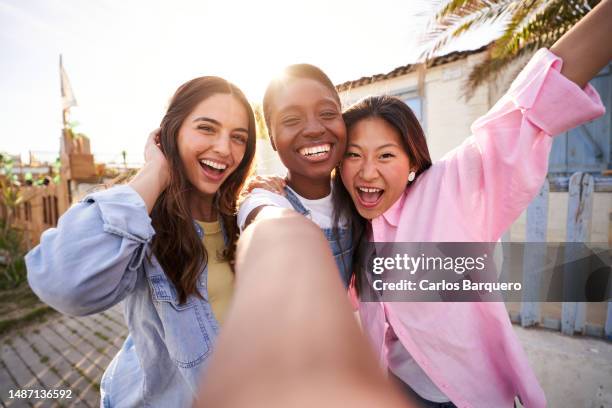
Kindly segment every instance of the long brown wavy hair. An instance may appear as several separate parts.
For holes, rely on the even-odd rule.
[[[212,76],[205,76],[193,79],[180,86],[171,99],[166,113],[161,123],[160,146],[167,160],[170,173],[170,180],[168,186],[157,199],[151,214],[152,223],[155,233],[152,243],[152,251],[168,277],[176,288],[180,304],[184,303],[189,295],[201,296],[197,289],[197,280],[208,260],[208,253],[196,231],[188,199],[195,188],[189,181],[180,157],[177,143],[179,130],[184,121],[200,102],[216,94],[231,94],[244,106],[248,114],[248,138],[244,156],[236,169],[223,183],[215,195],[213,204],[217,210],[226,235],[227,244],[222,256],[233,267],[237,239],[239,231],[236,219],[236,200],[245,181],[251,172],[255,152],[256,138],[256,124],[254,114],[250,104],[240,89],[231,83],[221,78]]]

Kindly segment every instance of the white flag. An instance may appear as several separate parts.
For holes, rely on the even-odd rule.
[[[62,62],[62,58],[60,54],[60,74],[61,84],[62,106],[63,110],[66,110],[73,106],[77,106],[77,102],[72,90],[66,71],[65,72]]]

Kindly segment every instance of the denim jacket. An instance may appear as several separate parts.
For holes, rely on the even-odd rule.
[[[86,315],[101,312],[123,300],[125,316],[130,334],[104,374],[101,386],[103,407],[124,406],[175,407],[190,406],[202,372],[210,356],[219,327],[207,298],[207,268],[203,270],[197,286],[203,299],[191,295],[184,304],[179,304],[176,290],[151,251],[151,245],[154,232],[144,201],[130,186],[123,185],[89,195],[71,207],[60,219],[57,227],[44,231],[39,245],[26,255],[29,285],[41,299],[61,312],[71,315]],[[199,235],[204,233],[196,225]]]
[[[337,233],[334,233],[333,228],[321,228],[329,244],[340,274],[340,278],[347,289],[352,273],[352,256],[353,252],[352,233],[351,226],[344,228],[338,228]],[[294,210],[310,219],[310,211],[302,203],[294,192],[289,188],[285,188],[286,196],[287,199],[294,209]]]

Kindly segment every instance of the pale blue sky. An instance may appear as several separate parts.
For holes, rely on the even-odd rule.
[[[413,61],[418,53],[418,36],[432,12],[432,2],[416,0],[339,1],[323,0],[295,1],[175,1],[169,2],[90,0],[0,0],[0,151],[26,154],[28,150],[58,152],[61,123],[60,88],[58,66],[60,52],[79,106],[73,110],[73,118],[82,124],[78,129],[90,137],[93,150],[102,161],[127,149],[130,161],[141,161],[143,144],[149,131],[159,124],[169,97],[180,84],[196,76],[219,75],[237,83],[254,102],[260,100],[268,80],[287,64],[307,62],[320,66],[337,83],[367,75],[384,72]],[[488,33],[466,39],[454,48],[475,48],[490,40]]]

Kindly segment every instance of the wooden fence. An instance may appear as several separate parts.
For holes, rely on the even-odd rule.
[[[21,188],[21,193],[24,199],[22,204],[16,210],[13,225],[23,231],[24,235],[26,250],[39,243],[41,233],[51,227],[56,226],[59,218],[66,210],[65,199],[62,195],[66,193],[59,186],[54,183],[44,186],[29,186]]]
[[[567,234],[565,242],[589,242],[592,223],[594,192],[612,193],[612,177],[595,177],[588,173],[577,172],[570,177],[552,179],[544,183],[538,195],[528,207],[526,215],[526,242],[546,242],[549,192],[568,192]],[[608,302],[603,324],[594,324],[587,322],[587,302],[562,302],[560,316],[550,316],[543,312],[541,307],[547,303],[524,301],[520,304],[520,311],[510,312],[511,319],[525,327],[536,325],[560,331],[565,334],[571,335],[578,333],[612,340],[612,302]],[[526,245],[523,260],[523,298],[534,299],[534,293],[539,287],[542,273],[546,260],[546,254],[541,245]],[[609,238],[612,242],[612,229]],[[612,285],[609,281],[608,286]]]

